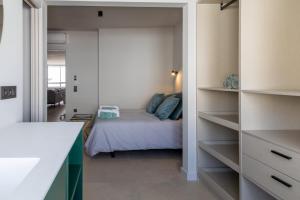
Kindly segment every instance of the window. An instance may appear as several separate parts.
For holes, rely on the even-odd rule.
[[[48,88],[65,88],[66,86],[66,67],[63,65],[49,65],[48,68]]]

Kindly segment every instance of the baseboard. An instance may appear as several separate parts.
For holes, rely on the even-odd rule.
[[[198,181],[198,178],[197,171],[193,172],[187,172],[187,170],[186,170],[182,167],[181,166],[181,170],[185,177],[186,177],[187,181]]]

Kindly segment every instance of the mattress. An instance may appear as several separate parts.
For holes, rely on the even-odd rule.
[[[86,151],[91,157],[101,152],[125,151],[132,150],[164,149],[178,149],[182,148],[182,120],[166,120],[162,121],[153,115],[148,113],[143,110],[120,110],[120,118],[107,120],[96,119],[93,127],[85,144]]]

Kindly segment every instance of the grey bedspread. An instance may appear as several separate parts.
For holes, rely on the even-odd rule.
[[[91,157],[101,152],[125,151],[130,150],[164,149],[180,149],[182,146],[182,120],[175,121],[171,120],[160,121],[156,116],[147,113],[143,110],[120,110],[120,118],[111,120],[106,120],[96,119],[95,123],[85,145],[87,152]]]

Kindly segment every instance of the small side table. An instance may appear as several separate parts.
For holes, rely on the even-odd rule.
[[[70,121],[77,122],[84,122],[83,131],[84,142],[85,141],[86,141],[93,126],[95,118],[95,115],[91,114],[75,114],[70,120]]]

